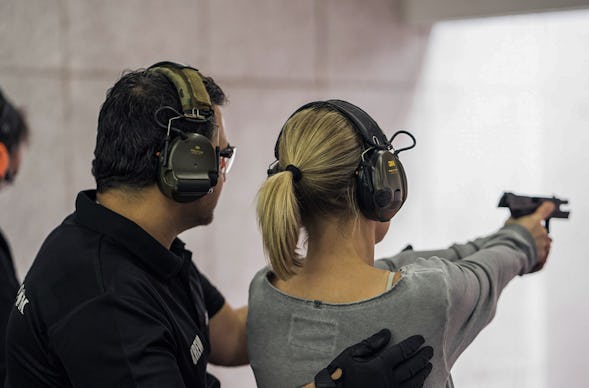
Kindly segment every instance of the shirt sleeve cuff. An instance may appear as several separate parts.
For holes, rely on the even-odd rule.
[[[530,249],[523,251],[527,253],[528,263],[527,268],[519,275],[522,275],[531,271],[537,263],[538,259],[538,254],[535,240],[530,231],[522,226],[518,224],[507,224],[501,228],[501,230],[512,231],[522,238],[526,244]]]

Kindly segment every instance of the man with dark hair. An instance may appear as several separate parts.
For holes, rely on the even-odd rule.
[[[98,188],[78,193],[75,212],[66,218],[46,239],[20,289],[9,322],[7,346],[7,387],[219,387],[219,381],[205,370],[208,362],[226,366],[247,364],[245,325],[247,306],[235,310],[192,262],[191,253],[177,237],[182,231],[212,222],[214,210],[232,161],[233,149],[226,137],[220,108],[226,101],[224,93],[212,78],[203,76],[195,69],[169,62],[161,62],[147,69],[126,73],[109,91],[100,111],[92,171]],[[416,352],[423,341],[414,338],[382,351],[389,337],[381,333],[335,359],[331,373],[344,369],[344,377],[336,376],[343,387],[358,386],[353,379],[383,376],[380,381],[390,381],[371,386],[397,386],[398,381],[424,381],[432,348]],[[412,359],[396,369],[396,364],[408,360],[413,355]],[[348,367],[354,370],[346,381]]]
[[[5,98],[0,89],[0,190],[6,185],[13,183],[19,169],[24,148],[29,136],[28,127],[24,119],[24,115]],[[0,229],[0,349],[5,350],[5,337],[7,321],[15,299],[19,283],[17,279],[10,248],[6,239]],[[4,350],[0,354],[0,385],[5,380],[5,365]]]

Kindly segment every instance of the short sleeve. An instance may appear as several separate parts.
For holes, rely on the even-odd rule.
[[[209,316],[211,318],[222,308],[225,302],[225,299],[218,289],[214,286],[211,283],[202,273],[198,272],[200,279],[205,301],[205,305]]]

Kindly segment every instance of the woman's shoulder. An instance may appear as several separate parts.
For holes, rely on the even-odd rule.
[[[268,275],[272,273],[271,269],[268,266],[264,266],[258,270],[252,279],[251,283],[260,282],[264,280]]]
[[[269,276],[272,276],[272,270],[267,266],[262,267],[254,276],[251,281],[249,287],[249,297],[251,302],[253,296],[259,295],[261,293],[266,292],[269,285]]]
[[[443,265],[437,265],[435,261],[422,265],[418,263],[406,265],[397,270],[400,275],[389,291],[382,294],[381,298],[377,298],[380,303],[392,303],[396,305],[400,300],[416,300],[429,301],[436,304],[444,303],[447,298],[447,294],[445,291],[447,287],[448,275],[443,269]]]

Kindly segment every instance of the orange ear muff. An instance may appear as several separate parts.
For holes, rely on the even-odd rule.
[[[6,174],[8,170],[9,164],[10,159],[8,151],[4,143],[0,142],[0,180],[3,179]]]

